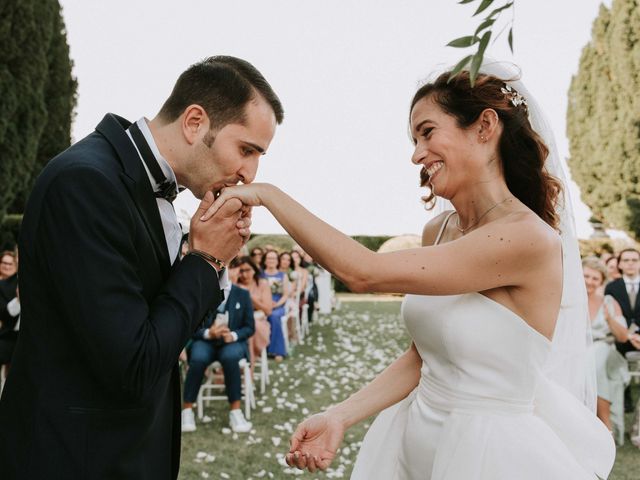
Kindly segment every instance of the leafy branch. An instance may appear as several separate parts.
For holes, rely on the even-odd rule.
[[[451,80],[463,70],[468,69],[470,74],[470,81],[472,86],[474,85],[486,50],[493,33],[492,28],[495,23],[503,12],[510,9],[514,13],[514,1],[508,1],[497,8],[495,8],[488,13],[477,28],[474,34],[457,38],[448,43],[447,46],[458,48],[468,48],[477,45],[476,52],[466,56],[459,61],[453,69],[449,80]],[[480,2],[478,7],[473,15],[475,17],[486,11],[493,4],[495,0],[460,0],[458,4],[469,4],[476,1]],[[512,16],[508,36],[508,46],[513,54],[513,14]],[[500,36],[504,30],[504,28],[496,37]]]

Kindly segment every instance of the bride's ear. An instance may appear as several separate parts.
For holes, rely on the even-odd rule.
[[[500,121],[497,112],[491,108],[487,108],[480,113],[475,125],[478,135],[478,139],[480,143],[485,143],[495,138],[500,133]]]

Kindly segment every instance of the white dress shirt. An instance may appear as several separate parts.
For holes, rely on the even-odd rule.
[[[19,316],[21,312],[21,308],[19,299],[15,296],[7,305],[7,310],[9,314],[13,317],[18,316],[18,319],[13,329],[15,331],[19,331],[20,322],[20,318]]]
[[[182,235],[182,229],[179,223],[172,203],[161,197],[157,197],[156,200],[160,215],[170,260],[173,265],[178,257]],[[146,117],[142,117],[136,123],[148,144],[167,180],[174,183],[178,190],[178,184],[175,174],[170,165],[160,152],[148,125]],[[140,160],[146,172],[152,188],[154,192],[159,190],[159,186],[146,165],[128,129],[126,132],[140,156]],[[229,283],[227,270],[225,269],[219,277],[220,288],[224,289]]]
[[[633,293],[634,291],[637,296],[638,292],[639,294],[638,289],[640,281],[640,276],[634,277],[636,278],[631,278],[623,275],[623,280],[624,280],[627,292],[629,295],[632,291],[632,286],[633,288]]]

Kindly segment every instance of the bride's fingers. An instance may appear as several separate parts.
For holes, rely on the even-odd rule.
[[[305,455],[298,451],[297,450],[294,454],[294,459],[296,467],[302,470],[306,469],[307,461],[306,455]]]
[[[287,453],[285,456],[285,460],[288,466],[294,466],[293,459],[293,454],[291,453]]]
[[[315,473],[315,472],[318,468],[315,461],[317,457],[310,455],[307,460],[307,468],[311,473]]]
[[[327,469],[331,463],[331,459],[320,459],[317,457],[315,457],[315,463],[318,468],[323,471]]]
[[[229,194],[226,189],[223,189],[215,200],[212,204],[208,206],[205,213],[201,215],[200,220],[205,221],[211,218],[225,203],[229,198],[231,198]]]
[[[301,443],[305,436],[305,429],[300,424],[292,435],[290,441],[290,452],[294,452],[300,448]]]

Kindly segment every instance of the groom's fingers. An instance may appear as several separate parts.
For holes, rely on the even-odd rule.
[[[212,192],[211,191],[207,191],[201,200],[195,215],[201,215],[209,209],[210,207],[214,202],[214,197]]]
[[[217,211],[219,216],[226,218],[236,215],[239,217],[240,213],[241,213],[242,203],[239,199],[235,198],[231,198],[226,200],[224,204],[219,207]]]

